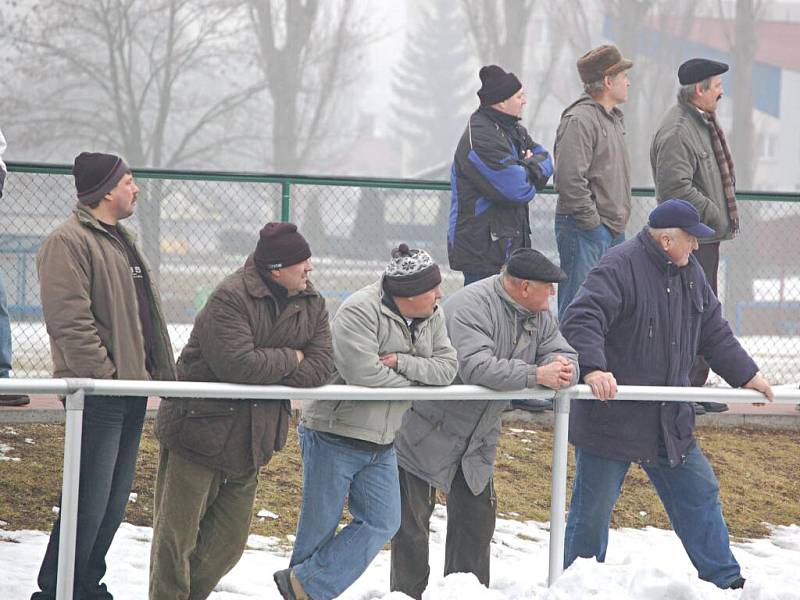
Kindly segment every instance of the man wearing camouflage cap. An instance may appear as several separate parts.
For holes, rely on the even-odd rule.
[[[284,598],[326,600],[339,596],[364,572],[378,552],[393,536],[400,524],[400,494],[394,437],[410,401],[305,401],[298,430],[303,461],[303,500],[290,567],[273,574],[277,587]],[[381,279],[346,298],[332,322],[334,360],[339,376],[335,382],[370,387],[443,386],[451,383],[457,371],[456,353],[447,336],[444,315],[437,305],[442,296],[440,269],[427,252],[402,245],[395,249]],[[346,498],[353,521],[337,533]]]
[[[472,572],[483,585],[489,586],[490,566],[490,544],[496,520],[496,499],[493,484],[493,466],[501,427],[500,420],[508,401],[417,401],[406,414],[396,439],[401,488],[402,518],[400,529],[392,541],[391,588],[419,599],[427,586],[430,569],[428,561],[428,524],[435,505],[437,489],[447,493],[448,518],[444,573]],[[577,355],[560,334],[555,316],[549,311],[549,298],[555,294],[554,284],[564,280],[564,273],[537,250],[522,247],[513,252],[499,275],[481,280],[454,293],[444,304],[448,332],[458,354],[460,383],[484,386],[496,390],[521,390],[529,388],[559,389],[577,382]]]
[[[555,222],[555,231],[561,266],[568,277],[558,289],[558,312],[561,317],[588,273],[608,248],[622,242],[631,210],[630,161],[625,138],[624,116],[618,106],[627,100],[629,83],[628,74],[634,63],[624,58],[616,46],[606,44],[593,49],[578,59],[577,68],[585,93],[562,112],[554,149],[556,167],[554,182],[558,195]]]

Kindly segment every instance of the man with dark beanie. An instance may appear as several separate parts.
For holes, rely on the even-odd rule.
[[[139,191],[124,160],[116,155],[84,152],[75,158],[73,169],[78,201],[71,216],[46,237],[37,257],[43,313],[50,341],[55,377],[139,380],[175,380],[175,365],[159,294],[145,258],[135,245],[134,235],[119,223],[133,214]],[[113,597],[101,582],[106,570],[105,557],[123,517],[135,472],[136,461],[147,401],[145,397],[113,397],[90,395],[84,400],[73,598],[77,599],[108,600]],[[60,522],[56,520],[38,577],[39,592],[33,593],[32,600],[55,599]]]
[[[304,466],[302,507],[290,567],[273,575],[283,598],[329,600],[342,594],[364,571],[383,546],[392,538],[400,523],[400,495],[396,457],[393,445],[394,435],[410,402],[337,400],[304,402],[299,435]],[[333,320],[333,348],[339,383],[372,387],[443,386],[451,383],[457,371],[456,354],[448,339],[443,313],[437,305],[442,295],[440,270],[428,253],[402,244],[392,252],[392,258],[380,280],[347,297]],[[346,498],[353,521],[336,533]]]
[[[685,199],[697,209],[702,221],[715,231],[715,235],[699,240],[699,246],[694,254],[701,266],[713,292],[717,293],[720,242],[731,240],[739,231],[739,217],[735,192],[735,174],[733,160],[716,112],[718,105],[724,94],[722,76],[729,68],[727,64],[704,58],[692,58],[680,65],[677,75],[680,86],[676,104],[665,113],[651,144],[650,157],[657,203],[673,198]],[[698,387],[705,386],[709,373],[709,365],[702,356],[698,355],[690,373],[691,385]],[[728,411],[726,403],[706,402],[694,405],[698,413]]]
[[[481,89],[477,92],[481,105],[471,116],[456,149],[451,172],[451,205],[447,239],[450,268],[463,272],[465,285],[497,273],[515,248],[531,246],[528,204],[546,184],[553,171],[550,155],[543,147],[532,140],[527,131],[519,122],[526,101],[522,85],[516,76],[495,65],[480,68]]]
[[[490,576],[490,544],[494,531],[497,505],[493,481],[493,468],[501,427],[501,417],[508,401],[416,401],[405,415],[395,443],[399,468],[402,514],[401,525],[391,544],[391,588],[419,600],[427,586],[430,570],[428,555],[429,521],[435,506],[437,488],[447,494],[447,528],[444,573],[471,572],[488,588]],[[554,283],[564,280],[564,273],[537,250],[521,247],[512,253],[501,274],[467,286],[450,296],[444,304],[447,329],[458,355],[460,383],[479,385],[498,390],[519,390],[544,387],[557,390],[577,382],[577,355],[560,334],[556,320],[549,310],[549,299],[555,292]]]
[[[165,399],[159,409],[155,430],[161,445],[154,504],[154,526],[150,568],[150,600],[199,600],[210,595],[218,581],[239,561],[247,540],[259,471],[286,442],[290,412],[289,400]],[[190,338],[177,363],[180,381],[206,381],[261,385],[274,384],[311,388],[326,383],[333,372],[331,337],[325,302],[307,278],[311,268],[309,245],[293,223],[268,223],[262,228],[256,248],[241,268],[219,283],[196,318]]]

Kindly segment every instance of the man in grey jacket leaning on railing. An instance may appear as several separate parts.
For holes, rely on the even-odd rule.
[[[447,494],[447,531],[444,575],[455,572],[473,572],[482,584],[489,586],[490,562],[490,544],[496,520],[496,499],[493,486],[493,467],[501,426],[501,415],[508,405],[507,400],[467,401],[417,401],[406,414],[395,443],[400,471],[402,518],[400,529],[392,541],[391,564],[391,588],[419,599],[427,586],[430,570],[428,562],[428,528],[438,488]],[[555,294],[554,283],[565,278],[564,273],[539,252],[529,248],[514,250],[500,274],[465,287],[451,296],[444,304],[448,332],[458,353],[460,382],[501,390],[516,390],[543,387],[559,390],[577,382],[577,355],[561,335],[556,319],[549,309],[549,298]]]
[[[304,405],[299,433],[303,463],[303,500],[290,567],[273,575],[283,598],[325,600],[339,596],[359,577],[400,525],[400,496],[397,462],[392,441],[410,401],[307,401]],[[442,295],[440,271],[427,252],[402,245],[392,252],[392,258],[380,280],[351,295],[340,308],[332,323],[334,359],[339,375],[338,382],[369,387],[442,386],[450,384],[457,373],[457,355],[447,335],[443,313],[437,306]],[[337,533],[346,497],[353,521]]]

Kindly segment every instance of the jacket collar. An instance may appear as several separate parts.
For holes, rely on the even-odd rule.
[[[77,202],[73,209],[73,213],[81,225],[94,229],[101,232],[105,235],[110,235],[93,214],[87,207],[79,202]],[[136,233],[123,226],[118,222],[116,226],[123,236],[124,235],[129,242],[134,243],[137,238]]]
[[[645,226],[637,235],[636,239],[643,247],[649,259],[659,270],[669,277],[677,276],[685,267],[680,267],[673,262],[667,254],[656,242],[651,236],[649,227]]]
[[[705,127],[710,127],[712,126],[708,119],[706,118],[705,113],[692,104],[681,99],[678,99],[678,105],[682,111],[682,112],[697,123]]]
[[[502,285],[502,275],[494,275],[493,285],[495,290],[500,298],[505,303],[513,310],[518,313],[523,318],[528,318],[537,316],[538,312],[531,311],[516,302],[508,293]]]
[[[265,283],[258,272],[254,260],[254,255],[251,253],[247,258],[243,267],[243,277],[246,289],[249,294],[256,298],[273,297],[273,293]],[[306,290],[291,298],[307,296],[317,296],[319,295],[309,279]]]
[[[584,104],[592,106],[604,117],[608,119],[621,121],[625,117],[623,112],[617,105],[609,112],[598,102],[588,94],[584,93],[574,102],[565,109],[562,113],[562,117],[576,106]]]

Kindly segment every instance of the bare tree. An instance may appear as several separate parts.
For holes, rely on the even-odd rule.
[[[334,115],[342,95],[355,79],[358,71],[357,52],[373,38],[358,27],[361,15],[356,13],[355,3],[349,1],[322,3],[317,0],[287,0],[281,1],[247,0],[246,4],[251,28],[257,42],[258,67],[262,70],[271,100],[271,152],[266,161],[276,172],[298,172],[313,159],[325,159],[330,166],[331,150],[345,130],[346,115]],[[325,170],[316,164],[315,171]]]
[[[462,0],[462,5],[467,21],[468,27],[480,60],[484,63],[497,63],[507,70],[521,75],[524,67],[524,59],[530,21],[535,4],[534,0]]]
[[[18,147],[35,149],[37,156],[72,155],[78,147],[102,148],[123,154],[132,166],[186,167],[203,159],[218,155],[220,149],[240,143],[248,135],[230,128],[233,114],[263,89],[263,83],[237,83],[248,79],[231,77],[220,86],[220,74],[234,74],[238,66],[228,59],[237,50],[231,40],[237,7],[209,0],[41,0],[19,19],[6,18],[9,25],[0,35],[0,42],[10,48],[14,79],[4,74],[4,81],[18,84],[4,87],[2,97],[6,126],[17,133]],[[139,213],[144,248],[157,274],[160,263],[160,206],[162,187],[154,182],[143,196]]]

